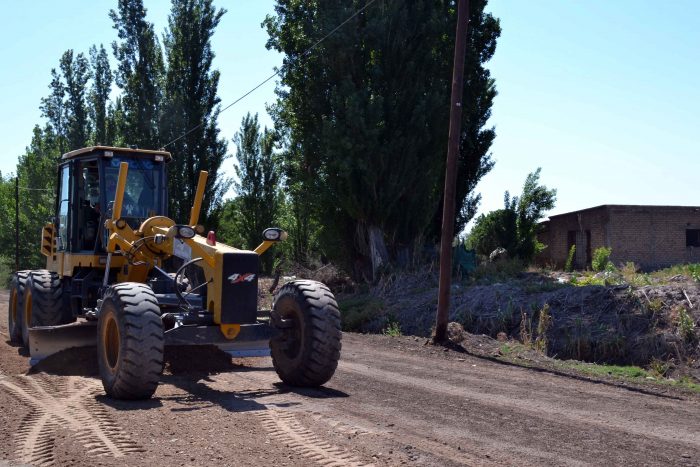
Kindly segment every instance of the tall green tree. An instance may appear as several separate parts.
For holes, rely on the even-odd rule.
[[[90,114],[94,129],[93,142],[105,145],[113,145],[113,140],[108,140],[108,106],[109,98],[112,87],[113,77],[107,52],[101,44],[99,49],[93,45],[90,49],[90,59],[93,79],[92,83],[92,87],[89,94]]]
[[[69,151],[87,146],[90,130],[87,105],[86,86],[90,76],[90,69],[88,60],[82,53],[74,54],[74,50],[70,49],[61,56],[60,67],[65,83],[66,96],[65,109],[66,135]]]
[[[169,184],[171,192],[180,194],[170,197],[170,214],[176,219],[188,221],[200,170],[207,170],[208,176],[202,210],[204,223],[214,227],[216,215],[220,210],[223,196],[231,185],[221,172],[221,165],[226,158],[227,145],[225,139],[219,138],[218,117],[220,100],[217,94],[220,73],[211,67],[214,56],[211,46],[211,38],[225,10],[215,8],[210,0],[173,0],[164,39],[167,68],[164,83],[164,101],[161,118],[162,138],[165,143],[173,141],[167,148],[173,154],[173,160],[169,166]]]
[[[66,150],[67,144],[66,139],[67,127],[65,118],[66,108],[65,98],[66,88],[60,73],[55,69],[51,69],[51,81],[49,86],[50,92],[49,96],[42,98],[40,108],[42,117],[46,118],[51,132],[56,138],[58,145],[58,150],[62,155]]]
[[[147,11],[142,0],[118,0],[117,10],[110,10],[109,14],[117,31],[119,40],[112,43],[113,52],[118,64],[115,76],[116,85],[122,90],[122,102],[124,117],[124,139],[127,144],[134,144],[147,149],[155,149],[161,146],[158,129],[158,118],[162,97],[161,84],[164,69],[161,49],[152,24],[145,19]]]
[[[329,248],[330,252],[352,252],[345,260],[356,262],[358,258],[371,259],[373,272],[391,261],[391,255],[403,256],[417,240],[432,233],[432,223],[439,210],[446,149],[450,85],[456,14],[454,2],[419,0],[380,0],[355,17],[309,52],[309,47],[366,4],[366,0],[315,2],[277,0],[276,16],[268,16],[264,24],[270,36],[267,46],[285,54],[277,102],[273,109],[276,126],[288,134],[286,174],[291,186],[300,188],[294,201],[304,200],[313,204],[326,232],[325,238],[340,241],[341,248]],[[492,81],[485,72],[466,75],[461,165],[468,168],[459,179],[458,215],[471,216],[479,197],[472,192],[476,183],[493,165],[486,152],[493,138],[482,132],[495,91]],[[497,20],[483,12],[486,0],[475,0],[472,7],[468,57],[476,57],[479,64],[491,59],[500,30]],[[476,88],[477,76],[485,82]]]
[[[236,192],[240,214],[237,219],[239,230],[247,248],[254,249],[261,241],[261,234],[265,228],[271,227],[278,224],[281,200],[280,184],[281,178],[280,168],[274,153],[275,134],[266,128],[261,133],[257,115],[253,116],[247,114],[242,121],[240,131],[235,134],[233,141],[237,148],[236,155],[237,162],[235,169],[238,180],[234,186]],[[263,270],[267,273],[271,273],[272,261],[272,255],[262,257]]]

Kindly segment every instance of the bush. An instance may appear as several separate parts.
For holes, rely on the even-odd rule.
[[[695,324],[694,320],[692,316],[685,308],[681,306],[678,310],[678,316],[677,320],[678,332],[683,339],[687,342],[692,343],[695,339]]]
[[[365,330],[363,327],[382,314],[384,307],[383,302],[379,299],[370,295],[369,294],[352,296],[346,299],[338,300],[339,306],[341,313],[341,322],[343,331],[356,332],[361,332]]]
[[[571,272],[573,271],[573,267],[576,249],[576,245],[572,245],[568,253],[567,258],[564,269],[567,272]]]
[[[610,257],[612,250],[611,248],[601,247],[594,250],[592,260],[592,269],[597,272],[605,270],[609,267],[610,261]]]

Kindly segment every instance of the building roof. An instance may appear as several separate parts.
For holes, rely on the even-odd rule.
[[[632,205],[610,204],[606,204],[583,209],[560,214],[548,216],[550,219],[569,215],[583,213],[601,209],[616,208],[641,209],[654,209],[658,210],[675,209],[673,210],[682,209],[691,209],[700,212],[700,206],[681,206],[659,205]]]

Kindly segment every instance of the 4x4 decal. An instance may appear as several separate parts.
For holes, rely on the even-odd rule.
[[[236,284],[244,282],[251,282],[255,279],[256,275],[252,273],[245,273],[241,274],[235,273],[228,277],[228,279],[230,283],[235,285]]]

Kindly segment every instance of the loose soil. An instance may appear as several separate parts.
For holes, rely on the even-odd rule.
[[[157,392],[151,400],[135,402],[117,401],[106,397],[96,376],[94,349],[75,350],[47,359],[31,370],[22,350],[7,343],[7,291],[0,292],[0,464],[197,466],[202,465],[588,465],[700,465],[700,397],[670,388],[638,387],[562,373],[530,360],[531,369],[498,360],[500,343],[485,336],[463,335],[462,345],[448,349],[427,345],[424,338],[345,333],[341,361],[335,377],[322,389],[294,389],[279,383],[269,358],[231,359],[213,349],[172,349]]]

